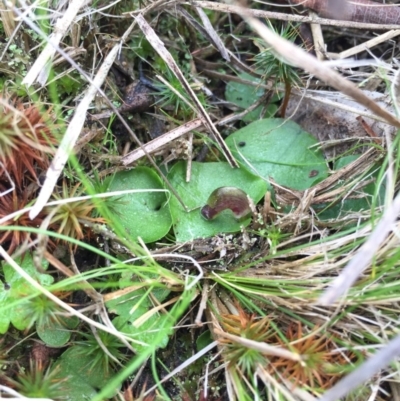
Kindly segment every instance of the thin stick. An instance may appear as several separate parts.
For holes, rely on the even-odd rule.
[[[121,161],[123,165],[127,166],[145,155],[145,149],[149,154],[159,149],[173,140],[194,130],[199,128],[203,125],[203,121],[199,118],[188,122],[143,145],[143,149],[140,148],[133,151],[124,156]]]
[[[192,0],[187,4],[192,6],[205,8],[206,9],[229,13],[233,13],[241,16],[246,15],[257,18],[276,19],[286,21],[292,21],[304,23],[312,23],[330,26],[346,27],[360,29],[381,30],[396,29],[400,28],[398,24],[383,24],[365,23],[349,21],[341,21],[323,18],[316,18],[305,16],[301,16],[282,13],[251,9],[234,5],[205,1]],[[382,3],[377,5],[382,6]]]
[[[313,37],[314,47],[317,58],[322,61],[325,57],[324,58],[325,52],[325,46],[324,39],[321,26],[320,24],[316,24],[312,23],[314,24],[310,24]]]
[[[215,329],[215,333],[220,337],[218,338],[224,337],[234,342],[244,346],[250,349],[255,350],[266,355],[276,356],[298,362],[302,362],[302,356],[294,352],[288,350],[279,346],[273,346],[266,343],[257,341],[242,337],[230,334],[219,329]]]
[[[207,307],[208,294],[209,290],[209,282],[205,281],[203,285],[202,294],[198,310],[198,312],[195,319],[195,323],[198,327],[202,326],[202,318],[204,311]]]
[[[342,59],[350,57],[367,50],[372,48],[397,36],[400,35],[400,29],[394,29],[396,30],[391,30],[387,32],[365,42],[344,51],[340,53],[328,53],[328,57],[329,56],[334,59]]]

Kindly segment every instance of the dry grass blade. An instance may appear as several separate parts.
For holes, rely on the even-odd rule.
[[[206,30],[208,34],[212,39],[215,46],[217,47],[221,54],[224,59],[229,62],[230,58],[229,54],[222,41],[213,27],[208,17],[205,13],[202,8],[198,7],[196,7],[196,11],[201,19]]]
[[[155,32],[147,22],[142,15],[138,15],[136,18],[137,23],[142,30],[147,39],[153,47],[158,53],[173,72],[182,85],[183,86],[194,103],[200,116],[204,119],[205,124],[214,136],[228,162],[229,162],[232,167],[238,167],[238,165],[232,154],[207,113],[201,104],[178,66],[172,56],[166,48],[164,44],[159,38]]]
[[[287,359],[292,361],[301,362],[302,358],[300,354],[295,353],[276,345],[272,346],[266,343],[252,340],[227,333],[219,329],[215,329],[215,333],[221,338],[225,338],[230,340],[250,349],[252,349],[269,356],[275,356]]]
[[[370,49],[399,35],[400,35],[400,29],[391,30],[383,34],[373,38],[359,45],[353,47],[342,52],[337,54],[333,53],[330,53],[329,56],[332,59],[338,58],[343,59],[350,57],[362,52],[366,49]]]
[[[7,37],[11,37],[13,34],[15,27],[15,22],[13,13],[12,8],[15,4],[16,0],[11,1],[12,7],[8,7],[6,5],[4,0],[0,1],[0,10],[1,20],[3,24],[4,30],[7,36]]]
[[[307,392],[298,388],[294,388],[289,381],[282,379],[284,386],[281,382],[281,380],[279,380],[272,375],[268,371],[264,366],[258,366],[256,373],[263,381],[267,386],[271,387],[271,392],[278,388],[281,393],[285,396],[285,401],[298,401],[299,399],[302,401],[316,401],[318,400]]]
[[[330,288],[324,292],[318,301],[319,304],[326,305],[331,305],[353,285],[361,273],[368,267],[376,252],[379,248],[386,237],[393,228],[393,225],[397,218],[400,212],[400,194],[398,194],[390,207],[386,211],[378,224],[372,233],[353,259],[346,266],[341,273],[334,281]]]
[[[130,164],[144,156],[145,156],[145,150],[149,153],[155,152],[175,139],[192,131],[193,130],[197,129],[203,125],[202,119],[195,119],[184,124],[143,145],[143,148],[136,149],[128,154],[122,158],[122,163],[126,166]]]
[[[86,94],[76,109],[74,116],[67,129],[49,169],[46,174],[46,179],[41,191],[35,204],[29,213],[30,219],[34,218],[38,215],[49,199],[64,167],[79,136],[86,118],[87,111],[96,94],[104,81],[119,51],[119,45],[116,45],[108,54],[92,83],[88,89]]]
[[[217,341],[214,341],[208,345],[204,348],[188,359],[176,368],[161,379],[158,384],[148,389],[145,394],[149,394],[153,391],[157,389],[158,385],[166,381],[172,377],[176,375],[184,369],[189,366],[204,355],[217,346]]]
[[[87,3],[86,0],[75,0],[71,1],[67,10],[62,17],[57,22],[54,31],[49,38],[46,46],[25,77],[22,83],[27,85],[28,87],[32,85],[37,78],[41,84],[44,85],[47,79],[50,70],[47,66],[47,64],[54,56],[61,40],[70,27],[79,10]]]
[[[146,143],[141,147],[136,149],[129,153],[121,159],[123,165],[127,166],[147,155],[160,150],[174,140],[184,135],[200,128],[204,125],[203,119],[198,118],[185,123],[178,127]],[[259,102],[257,102],[252,106],[242,112],[229,115],[216,122],[218,126],[222,126],[238,120],[248,112],[260,105],[264,98],[261,98]],[[237,80],[240,82],[250,83],[251,85],[255,82],[244,80]]]
[[[394,105],[396,109],[397,113],[399,113],[400,107],[400,73],[399,69],[396,73],[392,83],[391,89],[391,93],[393,100]]]
[[[70,269],[66,266],[51,253],[45,250],[44,254],[44,258],[50,263],[58,270],[68,277],[72,277],[76,274]],[[101,294],[98,293],[87,280],[83,279],[81,281],[83,284],[83,291],[91,298],[96,302],[100,302],[103,299]]]
[[[392,360],[400,355],[400,336],[398,336],[392,340],[382,349],[351,373],[345,377],[336,384],[321,397],[318,401],[335,401],[340,399],[368,379],[377,373],[382,369],[389,365]]]

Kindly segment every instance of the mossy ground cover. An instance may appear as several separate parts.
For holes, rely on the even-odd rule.
[[[397,136],[366,136],[350,143],[339,155],[324,150],[333,143],[321,143],[285,113],[292,92],[304,94],[306,86],[327,89],[302,70],[286,63],[236,14],[214,10],[216,3],[190,4],[125,0],[110,4],[95,3],[74,10],[75,3],[37,4],[17,24],[10,11],[2,11],[1,28],[6,39],[2,44],[0,116],[0,395],[75,401],[86,400],[314,400],[331,395],[350,374],[356,375],[360,368],[398,333],[399,240],[397,219],[387,219],[389,227],[365,266],[342,296],[327,306],[319,300],[374,235],[383,215],[396,206],[399,161]],[[391,399],[397,392],[398,365],[386,358],[381,368],[344,396],[346,400]],[[69,22],[55,53],[38,70],[37,79],[30,79],[56,29],[54,14],[67,16],[77,14]],[[349,73],[348,79],[358,83],[356,72],[365,77],[361,87],[374,79],[381,93],[389,90],[389,76],[369,64]],[[300,26],[275,19],[264,24],[301,48]],[[324,32],[333,53],[348,42],[348,37],[337,43],[332,26]],[[252,5],[260,11],[276,11],[273,5]],[[392,62],[383,44],[380,56],[388,63]],[[150,27],[134,17],[141,14]],[[126,161],[139,151],[144,156]],[[49,199],[36,211],[42,197]]]

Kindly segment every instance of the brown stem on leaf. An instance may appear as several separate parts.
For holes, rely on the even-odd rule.
[[[281,118],[285,118],[286,112],[287,107],[289,102],[291,91],[292,85],[291,87],[291,83],[287,78],[284,83],[285,89],[285,93],[284,98],[281,105],[280,110],[280,114]]]

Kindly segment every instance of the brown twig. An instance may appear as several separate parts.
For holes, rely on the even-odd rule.
[[[357,29],[384,30],[393,29],[399,29],[399,22],[385,24],[381,23],[370,23],[341,20],[336,20],[329,18],[318,18],[300,15],[294,15],[286,13],[274,12],[255,9],[250,9],[235,5],[207,1],[193,0],[189,4],[193,6],[199,6],[211,10],[215,10],[221,12],[234,13],[242,16],[244,12],[256,18],[261,18],[276,19],[284,21],[291,21],[303,23],[312,23],[330,26],[347,27]],[[302,3],[308,3],[308,0],[304,0]],[[299,4],[300,0],[295,2]],[[372,3],[375,5],[378,3]],[[384,6],[380,5],[378,6],[382,7]]]
[[[400,7],[384,5],[368,0],[353,0],[349,1],[345,0],[335,0],[335,2],[328,0],[291,0],[291,3],[298,4],[313,10],[317,12],[320,17],[367,23],[386,24],[400,24]]]

